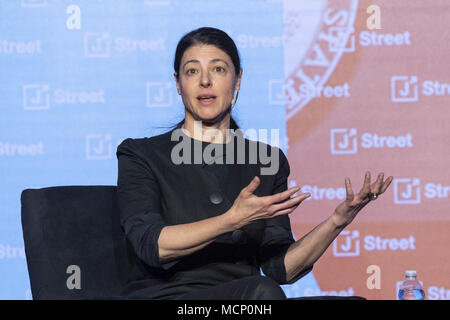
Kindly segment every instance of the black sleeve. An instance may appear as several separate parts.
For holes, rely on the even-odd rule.
[[[137,256],[144,262],[152,267],[162,267],[159,257],[158,240],[162,228],[166,225],[161,215],[160,192],[159,187],[151,168],[140,150],[135,140],[128,138],[119,145],[116,153],[118,160],[118,180],[117,184],[118,200],[121,224],[127,239],[131,244]]]
[[[293,279],[288,282],[286,278],[286,271],[284,261],[285,255],[290,245],[295,242],[291,229],[290,220],[288,214],[265,220],[265,226],[263,238],[260,249],[261,265],[264,274],[281,284],[293,283],[312,270],[312,268],[301,272]],[[275,194],[287,190],[287,180],[290,173],[290,167],[287,159],[282,150],[279,150],[280,159],[278,172],[277,172],[272,193]]]

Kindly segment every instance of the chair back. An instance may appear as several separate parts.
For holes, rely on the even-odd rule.
[[[120,221],[116,195],[117,186],[60,186],[37,189],[25,189],[21,195],[21,215],[26,257],[33,299],[94,299],[113,298],[117,297],[127,281],[135,266],[136,257],[126,240],[120,225]]]

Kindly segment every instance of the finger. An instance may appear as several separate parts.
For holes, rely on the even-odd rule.
[[[371,176],[369,171],[367,171],[365,175],[364,183],[362,188],[360,192],[360,195],[362,198],[367,197],[367,196],[370,192],[370,184]]]
[[[253,193],[257,188],[260,184],[260,178],[257,176],[255,176],[251,181],[247,187],[246,187],[241,191],[244,191],[244,194],[248,195],[253,194]]]
[[[275,213],[281,210],[287,209],[294,206],[297,206],[303,201],[311,196],[309,193],[305,193],[307,194],[302,194],[280,203],[274,204],[267,209]]]
[[[282,202],[300,190],[302,188],[297,186],[276,194],[264,197],[267,202],[271,204],[274,204]]]
[[[296,206],[295,206],[281,210],[280,210],[276,212],[270,217],[273,218],[277,216],[289,214],[293,212],[298,206],[297,204]]]
[[[393,180],[393,176],[391,176],[386,179],[386,180],[383,184],[380,190],[380,194],[384,193],[387,189]]]
[[[352,201],[354,197],[354,195],[351,184],[350,178],[346,177],[345,180],[346,198],[348,201]]]
[[[381,188],[383,184],[384,177],[384,173],[380,173],[377,178],[377,179],[372,185],[370,189],[372,193],[379,194],[381,193]]]

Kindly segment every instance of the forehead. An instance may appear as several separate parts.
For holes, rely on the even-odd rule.
[[[199,44],[200,45],[195,45],[188,48],[183,54],[182,59],[182,63],[191,60],[197,60],[200,62],[205,62],[207,63],[212,60],[220,59],[232,64],[231,58],[224,51],[213,45],[209,45]]]

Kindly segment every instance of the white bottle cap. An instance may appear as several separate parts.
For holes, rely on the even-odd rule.
[[[405,272],[405,276],[408,277],[416,277],[417,275],[416,270],[406,270]]]

